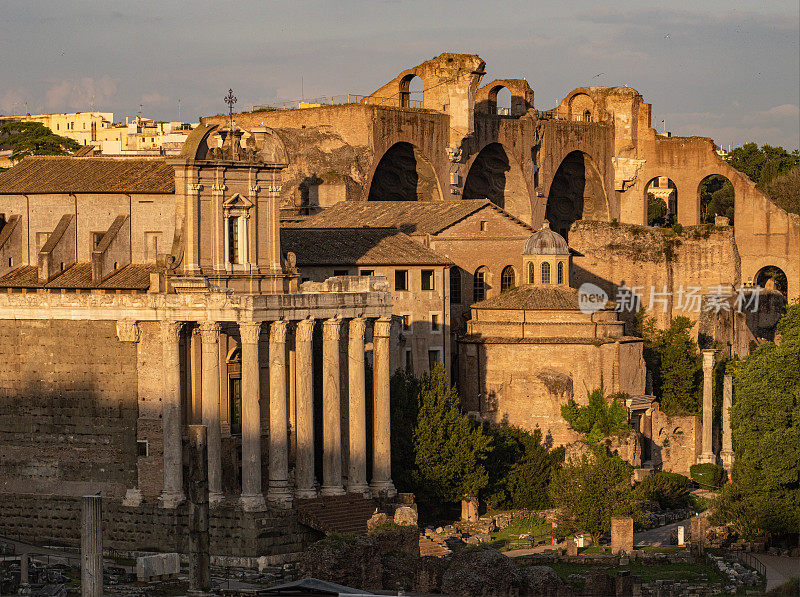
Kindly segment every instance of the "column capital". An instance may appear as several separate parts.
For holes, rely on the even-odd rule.
[[[281,320],[271,322],[269,328],[270,334],[269,338],[270,344],[275,343],[286,343],[287,322],[282,320]]]
[[[720,351],[717,349],[702,349],[703,367],[709,366],[713,366],[715,359],[715,355]]]
[[[340,337],[341,327],[343,322],[342,319],[336,318],[329,319],[326,319],[323,323],[323,340],[331,340],[338,341]]]
[[[360,318],[354,318],[349,321],[349,339],[360,338],[363,340],[365,334],[366,324],[366,319],[358,317]]]
[[[313,332],[315,321],[314,319],[306,319],[297,322],[296,327],[296,341],[301,342],[311,342],[313,337]]]
[[[218,343],[221,326],[219,322],[213,321],[204,321],[200,323],[198,330],[199,329],[203,344],[211,344]]]
[[[258,343],[261,330],[261,322],[245,321],[243,322],[239,322],[239,328],[242,344],[256,344]]]
[[[161,324],[162,336],[165,341],[169,340],[178,341],[180,332],[184,324],[182,321],[162,320]]]
[[[373,336],[378,337],[389,338],[391,329],[391,318],[383,317],[374,320]]]
[[[118,320],[116,323],[116,331],[119,342],[139,342],[139,329],[136,320]]]

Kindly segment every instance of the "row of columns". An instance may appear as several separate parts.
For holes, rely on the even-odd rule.
[[[717,463],[717,458],[713,450],[713,401],[714,369],[717,349],[703,349],[702,353],[703,385],[702,445],[702,450],[697,460],[698,463]],[[720,457],[723,466],[727,471],[732,467],[734,458],[730,420],[730,409],[732,405],[733,383],[732,376],[726,374],[723,379],[722,424],[722,442]]]
[[[391,478],[389,379],[390,375],[389,352],[390,319],[381,318],[374,321],[373,334],[374,375],[373,472],[371,483],[367,484],[367,459],[365,373],[365,318],[354,318],[348,322],[348,367],[349,447],[348,492],[391,496],[395,491]],[[259,340],[262,322],[239,322],[242,366],[242,480],[241,505],[245,510],[258,511],[265,507],[261,475],[261,437]],[[275,320],[269,324],[269,472],[267,501],[287,507],[293,498],[289,483],[289,443],[288,432],[286,338],[289,322]],[[323,412],[323,476],[320,494],[326,496],[343,495],[341,430],[340,337],[343,319],[333,318],[322,322]],[[296,460],[294,497],[302,499],[316,497],[314,469],[313,357],[313,318],[295,323]],[[161,500],[163,507],[174,507],[183,501],[179,356],[180,322],[162,321],[164,376],[163,425],[164,482]],[[204,322],[199,325],[202,344],[201,406],[202,422],[208,429],[208,465],[209,499],[212,505],[223,500],[221,461],[219,359],[220,323]]]

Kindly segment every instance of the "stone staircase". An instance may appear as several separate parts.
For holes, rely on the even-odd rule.
[[[367,533],[367,522],[377,509],[377,502],[371,499],[366,499],[357,494],[346,494],[341,496],[320,497],[311,499],[296,500],[296,506],[298,521],[307,526],[326,534],[337,533],[352,533],[362,535]]]
[[[420,533],[419,548],[420,546],[420,556],[425,556],[442,557],[451,553],[451,551],[443,539],[434,540]]]

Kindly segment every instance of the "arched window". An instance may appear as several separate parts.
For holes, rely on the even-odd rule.
[[[501,279],[501,292],[504,292],[515,287],[516,285],[516,277],[514,268],[510,264],[502,270]]]
[[[474,273],[473,288],[473,302],[476,303],[482,301],[486,298],[486,290],[485,269],[481,268]]]
[[[560,261],[557,266],[557,280],[558,284],[563,284],[564,282],[564,263]]]
[[[589,110],[585,110],[583,114],[583,120],[586,122],[591,122],[592,120],[591,112]]]
[[[462,285],[461,268],[455,266],[450,269],[450,300],[451,304],[459,305],[462,304]]]
[[[530,284],[534,284],[535,282],[535,268],[533,263],[529,261],[528,268],[528,283]]]
[[[541,284],[550,284],[550,266],[549,262],[543,262],[541,268]]]

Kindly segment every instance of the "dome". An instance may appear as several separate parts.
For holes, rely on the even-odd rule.
[[[569,255],[569,251],[567,243],[561,235],[550,229],[548,220],[544,220],[542,228],[532,234],[525,243],[522,255]]]

